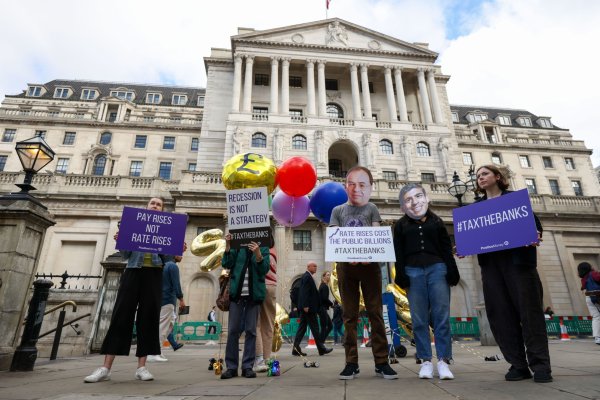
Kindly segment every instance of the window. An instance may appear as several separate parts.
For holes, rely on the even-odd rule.
[[[252,135],[252,139],[251,144],[252,147],[257,147],[266,148],[267,144],[267,139],[265,134],[259,132]]]
[[[382,171],[383,177],[384,180],[389,181],[393,181],[397,180],[397,175],[395,171]]]
[[[48,133],[44,130],[36,130],[35,132],[35,136],[37,137],[41,137],[43,139],[47,138],[46,137],[46,133]]]
[[[429,157],[430,155],[430,149],[428,144],[424,142],[418,142],[416,146],[417,151],[417,155],[420,156],[425,157]]]
[[[90,89],[83,89],[82,92],[81,96],[81,100],[94,100],[96,97],[96,90]]]
[[[531,163],[530,165],[529,157],[526,155],[519,155],[519,160],[521,167],[526,168],[531,168]]]
[[[558,180],[554,179],[549,179],[549,184],[552,196],[553,195],[559,195],[561,194],[560,191]]]
[[[63,145],[73,145],[75,141],[76,133],[77,132],[65,132],[63,139]]]
[[[299,109],[291,109],[289,110],[289,114],[292,118],[295,117],[302,117],[303,115],[303,110]]]
[[[473,160],[472,155],[470,152],[463,152],[462,154],[463,160],[463,164],[466,165],[471,165],[473,164]]]
[[[104,172],[106,164],[107,159],[105,155],[101,154],[95,157],[93,165],[93,169],[92,173],[93,175],[97,175],[99,176],[104,175]]]
[[[187,102],[187,95],[184,95],[174,94],[172,98],[172,105],[185,105]]]
[[[16,129],[5,129],[2,138],[2,142],[11,142],[13,141],[16,134]]]
[[[161,101],[161,95],[158,93],[148,93],[146,97],[146,103],[151,104],[159,104]]]
[[[0,155],[0,171],[4,171],[8,156],[4,155]]]
[[[112,134],[109,132],[103,132],[100,136],[100,138],[99,143],[102,145],[107,145],[111,143],[112,138]]]
[[[544,168],[549,169],[554,168],[553,165],[552,158],[549,156],[544,156],[542,157]]]
[[[549,119],[547,118],[541,118],[537,121],[540,126],[544,128],[552,128],[553,126]]]
[[[435,182],[435,174],[433,173],[421,173],[421,182],[426,183],[431,183]]]
[[[393,147],[392,142],[386,139],[384,139],[379,142],[379,144],[380,150],[382,154],[387,155],[392,155],[393,153]]]
[[[197,163],[193,162],[195,163],[188,163],[188,171],[196,171]]]
[[[531,127],[532,126],[530,117],[519,117],[518,116],[517,121],[521,126]]]
[[[536,181],[532,178],[526,178],[525,181],[529,195],[535,195],[537,194],[537,190],[535,182]]]
[[[268,114],[268,107],[259,107],[255,106],[254,108],[253,106],[253,114]]]
[[[305,136],[301,135],[294,135],[292,139],[292,148],[298,150],[306,150],[307,148],[307,140]]]
[[[575,180],[571,181],[575,196],[583,196],[583,190],[582,192],[581,182],[577,180]]]
[[[39,86],[30,86],[28,90],[27,96],[30,97],[39,97],[41,94],[41,87]]]
[[[339,90],[338,87],[338,80],[334,79],[326,79],[325,82],[325,86],[326,90],[336,91]]]
[[[486,132],[486,138],[488,143],[493,143],[491,144],[497,143],[497,138],[495,134],[496,133],[490,132]]]
[[[312,251],[311,231],[307,230],[293,230],[293,249],[296,251]]]
[[[510,116],[505,116],[502,115],[498,116],[498,123],[501,125],[511,125],[511,120]]]
[[[292,88],[302,88],[302,77],[298,76],[289,76],[289,87]]]
[[[136,177],[142,176],[141,175],[143,162],[141,161],[131,161],[130,167],[129,176]]]
[[[67,98],[69,93],[69,89],[67,88],[57,88],[55,89],[54,98]]]
[[[134,148],[145,148],[146,146],[147,140],[147,136],[145,135],[136,135],[135,139]]]
[[[167,150],[173,150],[175,147],[175,137],[169,136],[165,136],[163,140],[163,142],[162,149]]]
[[[259,86],[269,86],[269,75],[267,74],[261,74],[257,73],[256,75],[255,73],[254,85]]]
[[[117,112],[109,112],[109,122],[115,122],[117,117]]]
[[[159,171],[159,177],[166,180],[170,180],[171,179],[171,175],[172,163],[170,162],[160,162]]]
[[[193,137],[195,138],[191,138],[191,142],[190,151],[195,151],[197,152],[199,148],[199,138]]]
[[[67,173],[69,163],[69,159],[67,158],[58,158],[57,164],[55,172],[64,174]]]
[[[496,152],[494,152],[491,157],[492,161],[492,163],[497,164],[502,164],[502,158],[500,153]]]
[[[575,166],[573,158],[567,157],[566,156],[565,161],[566,169],[569,170],[574,170],[575,168]]]
[[[478,122],[483,121],[487,119],[487,115],[486,114],[476,113],[468,113],[466,117],[468,121],[472,123],[474,122]]]
[[[147,123],[151,123],[154,122],[154,117],[152,116],[147,116],[147,115],[143,117],[143,122]]]
[[[131,101],[133,98],[133,92],[127,91],[111,91],[110,94],[111,96],[119,98],[119,99]]]
[[[205,103],[205,96],[203,95],[197,97],[197,106],[202,107],[204,107]]]
[[[333,103],[329,103],[326,107],[326,111],[329,118],[337,118],[342,119],[344,118],[344,114],[342,108],[338,105]]]
[[[451,113],[452,115],[452,121],[458,123],[459,121],[459,117],[458,112],[453,112]]]

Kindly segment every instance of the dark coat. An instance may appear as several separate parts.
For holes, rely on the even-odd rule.
[[[333,304],[333,316],[332,320],[334,325],[339,326],[343,324],[343,320],[342,316],[343,312],[341,305],[337,304]]]
[[[255,302],[262,303],[266,294],[265,277],[270,267],[269,247],[260,247],[260,251],[263,259],[261,262],[257,262],[254,254],[245,248],[240,250],[234,249],[224,253],[222,260],[222,268],[230,270],[230,297],[232,301],[238,301],[242,290],[243,282],[246,273],[249,274],[249,289],[250,295]]]
[[[319,287],[319,293],[321,305],[321,307],[327,310],[332,306],[333,306],[333,304],[330,300],[329,296],[330,292],[328,285],[323,282],[322,281]]]
[[[312,276],[307,270],[302,276],[301,280],[298,303],[298,309],[303,311],[304,308],[308,307],[310,313],[316,313],[319,311],[321,303],[319,293],[317,289],[316,285]]]

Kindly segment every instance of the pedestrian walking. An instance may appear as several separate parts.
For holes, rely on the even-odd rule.
[[[577,268],[579,277],[581,278],[581,290],[585,290],[586,300],[586,304],[592,318],[592,331],[596,345],[600,345],[600,292],[593,293],[598,290],[596,287],[600,287],[600,272],[599,272],[592,268],[591,264],[587,262],[581,262]]]
[[[328,270],[322,273],[321,282],[319,287],[320,305],[319,314],[318,312],[320,327],[321,342],[325,343],[333,327],[332,321],[330,317],[328,312],[329,308],[333,306],[333,304],[330,299],[330,294],[329,283],[331,278],[331,274]]]

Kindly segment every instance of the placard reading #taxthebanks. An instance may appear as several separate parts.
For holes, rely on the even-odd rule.
[[[232,237],[230,244],[231,248],[240,248],[246,246],[252,241],[256,242],[261,246],[269,246],[271,242],[271,236],[269,215],[268,196],[266,187],[255,188],[227,190],[226,194],[228,215],[229,231]]]
[[[326,233],[326,243],[325,262],[382,262],[395,261],[395,255],[391,227],[328,227]]]
[[[117,249],[143,252],[148,253],[158,253],[168,255],[182,255],[185,237],[185,233],[188,217],[186,214],[179,214],[129,207],[124,207],[121,220],[116,246]]]
[[[481,202],[458,208],[453,210],[454,231],[457,250],[457,254],[464,256],[478,254],[524,246],[537,241],[537,231],[528,192],[524,189]]]

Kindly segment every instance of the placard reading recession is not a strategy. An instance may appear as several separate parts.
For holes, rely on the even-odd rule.
[[[270,227],[268,196],[266,187],[253,188],[229,190],[226,193],[229,228],[229,232],[232,238],[230,244],[232,248],[238,248],[246,246],[253,241],[264,247],[269,247],[272,239],[272,234]]]

